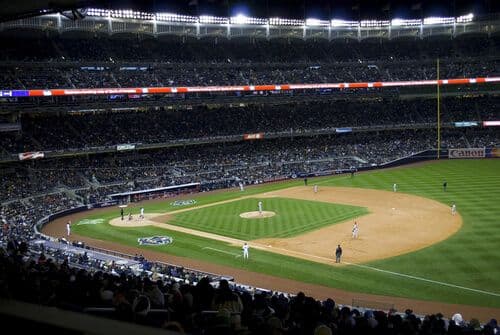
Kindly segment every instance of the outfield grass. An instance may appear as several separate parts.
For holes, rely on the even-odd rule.
[[[214,206],[191,210],[176,214],[168,223],[180,226],[245,240],[250,240],[269,237],[292,237],[313,230],[367,214],[368,210],[362,207],[334,204],[322,202],[277,198],[249,198]],[[239,213],[255,211],[259,200],[263,201],[264,210],[276,212],[276,216],[260,219],[246,219],[239,217]]]
[[[388,171],[380,171],[357,176],[352,180],[333,180],[322,183],[326,185],[349,186],[390,190],[392,184],[396,182],[400,191],[434,199],[449,205],[454,201],[465,223],[460,231],[445,241],[416,252],[386,260],[372,262],[370,266],[456,284],[500,293],[500,235],[500,160],[461,160],[459,161],[444,161],[415,168],[407,168]],[[448,182],[447,192],[443,192],[442,185],[444,179]]]
[[[474,292],[387,273],[354,266],[334,267],[257,250],[251,250],[251,261],[244,263],[238,256],[242,249],[219,242],[153,227],[145,228],[117,228],[106,224],[75,226],[74,232],[92,237],[137,246],[137,237],[157,235],[167,235],[175,237],[172,245],[160,247],[143,247],[168,253],[303,281],[354,291],[463,304],[500,307],[500,297],[486,292],[500,294],[500,253],[497,249],[500,244],[498,199],[500,199],[500,160],[447,161],[427,165],[359,174],[353,178],[342,176],[318,179],[315,183],[322,185],[356,187],[391,190],[393,183],[398,183],[398,191],[431,198],[449,205],[454,201],[465,222],[462,229],[447,240],[413,253],[384,260],[372,262],[364,265],[376,268],[485,291],[486,293]],[[301,180],[289,183],[265,185],[259,188],[248,189],[248,194],[233,191],[197,197],[199,204],[214,202],[251,194],[302,184]],[[159,207],[164,211],[178,209],[168,207],[168,203],[145,205],[146,211],[154,211]],[[115,208],[108,214],[93,216],[106,219],[117,216]],[[443,192],[442,183],[445,178],[448,183],[448,190]],[[227,252],[223,254],[213,248]]]

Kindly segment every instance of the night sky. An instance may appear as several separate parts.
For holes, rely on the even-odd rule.
[[[380,20],[398,18],[407,19],[434,16],[459,16],[472,13],[477,17],[500,12],[500,0],[364,0],[230,0],[26,0],[20,1],[0,0],[0,22],[19,18],[39,15],[40,10],[50,8],[55,12],[76,8],[90,7],[108,9],[129,9],[148,12],[163,12],[196,16],[203,15],[222,16],[226,17],[241,14],[251,17],[265,18],[276,17],[296,19],[304,19],[311,18],[327,20],[331,19],[358,20],[376,19]]]
[[[255,17],[277,17],[303,19],[308,18],[328,19],[332,18],[350,20],[403,18],[418,18],[432,16],[459,16],[473,12],[476,16],[500,12],[500,0],[450,0],[446,1],[438,0],[431,1],[421,0],[404,0],[400,1],[388,0],[357,0],[353,1],[341,0],[249,0],[245,1],[237,0],[196,0],[174,1],[147,0],[143,1],[123,0],[100,1],[105,5],[99,7],[116,8],[130,8],[140,10],[158,12],[168,12],[191,15],[235,16],[239,13]]]

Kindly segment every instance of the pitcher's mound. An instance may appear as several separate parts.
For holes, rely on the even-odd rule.
[[[271,211],[262,211],[260,214],[259,211],[253,211],[251,212],[246,212],[242,213],[238,216],[242,217],[240,218],[253,219],[268,218],[276,215],[276,213]]]

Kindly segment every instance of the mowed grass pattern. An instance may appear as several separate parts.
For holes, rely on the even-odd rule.
[[[447,160],[422,166],[375,172],[357,175],[352,179],[334,179],[321,183],[327,185],[347,186],[391,190],[393,183],[398,183],[398,191],[434,199],[448,205],[456,202],[457,208],[465,223],[460,231],[445,241],[416,252],[386,260],[372,262],[370,266],[459,285],[500,293],[500,202],[500,160],[467,160],[451,161]],[[448,185],[445,193],[442,184],[445,179]]]
[[[121,228],[111,226],[107,223],[92,225],[73,226],[75,233],[138,247],[137,237],[167,235],[175,237],[172,245],[158,247],[140,247],[162,252],[297,280],[304,282],[329,286],[351,291],[461,304],[467,304],[500,308],[500,250],[500,209],[500,160],[465,160],[457,161],[445,160],[420,166],[404,167],[400,169],[384,170],[358,174],[353,179],[349,175],[314,179],[314,183],[322,185],[356,187],[392,190],[393,183],[397,182],[399,191],[435,199],[448,205],[454,200],[464,220],[463,228],[450,238],[442,242],[413,253],[365,264],[375,268],[490,292],[484,293],[462,289],[353,266],[335,267],[263,251],[252,249],[249,263],[234,256],[241,254],[241,248],[222,242],[153,227]],[[228,191],[221,193],[196,196],[200,204],[214,202],[249,195],[245,192]],[[304,184],[300,180],[288,183],[264,185],[247,189],[253,194]],[[174,210],[168,202],[145,204],[146,211],[163,210]],[[87,218],[102,218],[106,220],[118,216],[117,208],[112,208],[110,212],[91,215]],[[448,181],[448,189],[445,194],[442,189],[443,178]],[[228,253],[222,253],[205,247],[222,250]]]
[[[289,237],[367,214],[368,210],[362,207],[334,204],[322,202],[300,200],[280,198],[249,198],[199,209],[195,209],[177,214],[167,223],[240,239],[249,240],[267,237]],[[276,216],[260,219],[243,219],[238,214],[257,210],[259,201],[263,201],[263,210],[276,212]]]

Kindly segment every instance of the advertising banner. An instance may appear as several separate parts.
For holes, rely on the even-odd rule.
[[[491,151],[491,157],[496,158],[500,158],[500,148],[492,148]]]
[[[483,125],[484,127],[493,126],[500,126],[500,121],[483,121]]]
[[[23,153],[20,153],[18,154],[19,160],[28,160],[39,159],[44,158],[44,152],[27,152]]]
[[[117,145],[117,151],[131,150],[135,149],[135,144],[120,144],[122,145]]]
[[[455,127],[473,127],[478,126],[478,122],[472,121],[465,121],[463,122],[455,122]]]
[[[244,134],[243,137],[244,140],[248,140],[263,139],[264,137],[264,133],[257,133],[253,134]]]
[[[449,149],[448,151],[448,155],[450,159],[474,158],[484,158],[485,156],[485,148],[460,148],[458,149]]]

